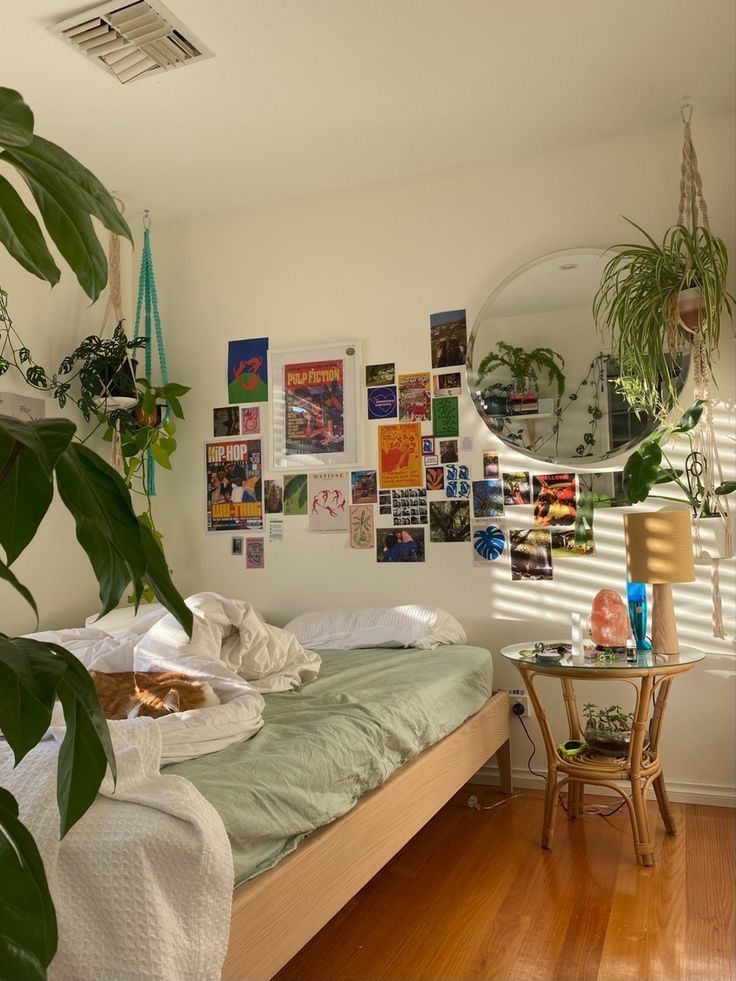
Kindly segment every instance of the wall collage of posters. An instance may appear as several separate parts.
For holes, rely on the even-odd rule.
[[[269,401],[268,337],[229,341],[227,376],[228,406],[213,408],[212,439],[206,443],[207,531],[246,532],[231,539],[231,554],[245,559],[246,569],[264,569],[267,542],[283,541],[285,517],[305,516],[311,532],[339,532],[347,536],[351,548],[372,552],[379,564],[426,561],[428,544],[465,543],[474,566],[485,567],[507,556],[512,581],[552,580],[555,560],[594,553],[593,534],[575,536],[579,484],[575,473],[541,473],[503,469],[496,452],[482,452],[479,472],[459,460],[459,451],[472,448],[472,440],[459,434],[459,398],[463,395],[468,326],[464,309],[430,315],[431,369],[398,374],[393,361],[365,366],[364,410],[366,419],[376,423],[377,469],[343,469],[326,465],[301,473],[290,472],[266,478],[261,406]],[[344,365],[338,357],[304,361],[297,350],[283,364],[283,406],[278,407],[285,421],[285,452],[295,457],[319,450],[321,461],[343,451],[348,408],[344,395]]]

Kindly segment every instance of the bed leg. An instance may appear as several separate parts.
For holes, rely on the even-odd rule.
[[[499,769],[501,788],[506,794],[512,794],[513,790],[512,781],[511,754],[510,739],[507,739],[498,749],[496,753],[496,758]]]

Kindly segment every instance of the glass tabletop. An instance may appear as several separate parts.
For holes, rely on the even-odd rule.
[[[507,646],[501,649],[501,655],[510,660],[528,664],[541,669],[593,669],[598,670],[613,669],[617,670],[628,669],[638,670],[663,668],[696,663],[704,659],[705,653],[695,648],[682,646],[678,654],[656,654],[649,650],[637,650],[635,659],[628,659],[626,651],[612,650],[599,650],[588,642],[585,654],[572,654],[570,641],[543,641],[545,648],[565,648],[561,657],[546,657],[535,651],[535,641]]]

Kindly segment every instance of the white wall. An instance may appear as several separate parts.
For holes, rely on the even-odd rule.
[[[62,273],[61,280],[53,289],[21,268],[0,247],[0,283],[7,292],[9,312],[14,324],[36,361],[50,371],[87,335],[100,332],[106,294],[93,306],[64,261],[55,253],[55,259]],[[16,575],[31,591],[39,608],[40,625],[43,629],[77,625],[99,606],[97,583],[86,556],[76,540],[73,521],[56,494],[36,537],[12,567]],[[35,616],[22,598],[4,582],[0,582],[0,631],[13,635],[35,630]],[[49,398],[45,416],[66,416],[72,418],[83,437],[91,429],[71,404],[63,411]],[[0,391],[37,396],[12,368],[0,380]],[[124,297],[129,294],[130,247],[123,243],[121,253]],[[101,442],[94,447],[107,458],[110,446]],[[107,250],[108,233],[103,230],[99,238]]]
[[[155,230],[154,253],[169,351],[171,377],[194,387],[186,401],[187,423],[180,428],[175,477],[161,476],[158,515],[181,590],[211,589],[248,598],[277,624],[306,609],[419,601],[446,606],[466,624],[471,641],[496,651],[506,643],[568,633],[570,610],[586,610],[599,587],[624,588],[621,512],[598,513],[598,555],[559,563],[552,583],[511,583],[508,566],[500,562],[492,570],[473,568],[469,545],[430,545],[423,567],[380,567],[372,553],[350,551],[345,537],[309,535],[305,518],[286,518],[284,543],[267,545],[265,571],[246,571],[242,559],[230,557],[230,535],[204,532],[203,442],[211,435],[211,410],[226,401],[226,346],[228,339],[268,335],[273,349],[337,340],[362,339],[366,363],[395,360],[399,372],[429,368],[428,316],[432,312],[466,306],[470,324],[489,292],[510,272],[530,259],[554,250],[627,241],[630,232],[620,215],[629,215],[655,233],[673,222],[677,213],[681,136],[679,124],[500,167],[479,167],[309,198],[281,206],[174,223]],[[710,636],[710,587],[706,570],[699,571],[698,583],[675,589],[682,640],[709,649],[707,662],[676,682],[664,734],[664,755],[670,784],[712,797],[734,792],[734,665],[732,640],[717,643]],[[733,116],[698,116],[693,126],[712,222],[734,256]],[[475,439],[467,460],[478,474],[482,449],[497,448],[464,396],[461,431]],[[718,411],[722,431],[733,433],[733,345],[725,340],[719,379],[727,407]],[[734,578],[732,561],[722,571],[722,589],[730,639],[734,632]],[[499,687],[518,686],[516,671],[496,654],[496,677]],[[364,423],[364,465],[376,465],[374,424]],[[524,767],[528,750],[521,734],[515,741],[515,765]],[[621,700],[622,692],[598,690],[595,701]],[[520,463],[501,447],[504,465]],[[733,466],[733,443],[723,446]]]

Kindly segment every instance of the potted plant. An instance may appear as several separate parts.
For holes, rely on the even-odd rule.
[[[693,450],[692,434],[699,422],[704,409],[704,402],[697,399],[683,415],[675,426],[661,428],[644,442],[641,447],[630,455],[623,472],[623,489],[628,504],[641,503],[650,497],[680,503],[683,499],[652,492],[657,486],[671,484],[677,486],[699,520],[721,517],[717,498],[733,494],[736,490],[736,481],[723,481],[714,488],[714,497],[704,494],[701,464]],[[691,452],[687,458],[691,465],[688,473],[675,467],[662,446],[664,440],[682,435],[686,436],[690,442]]]
[[[588,703],[582,707],[586,722],[584,736],[589,746],[602,754],[612,756],[619,756],[628,754],[631,737],[631,728],[633,721],[633,713],[627,713],[618,705],[613,705],[606,708],[599,707],[592,703]]]
[[[723,241],[697,222],[694,214],[690,225],[676,224],[668,229],[660,244],[638,225],[626,218],[645,238],[645,243],[614,246],[616,253],[605,266],[600,286],[593,303],[593,317],[608,339],[624,380],[620,390],[627,396],[626,378],[632,379],[632,394],[638,399],[635,408],[659,412],[677,399],[681,356],[688,352],[696,334],[700,335],[708,370],[719,345],[722,316],[731,317],[734,298],[727,292],[728,254]]]
[[[130,582],[137,602],[147,586],[191,634],[192,614],[171,582],[163,553],[144,521],[133,513],[129,491],[117,472],[75,436],[75,426],[68,418],[24,421],[0,414],[0,578],[37,611],[31,591],[16,577],[13,565],[34,539],[56,490],[75,521],[78,542],[88,556],[99,585],[103,613],[113,609]],[[46,641],[7,636],[8,625],[0,622],[0,675],[4,697],[0,699],[0,729],[19,762],[44,737],[57,697],[64,712],[66,732],[58,760],[57,795],[62,837],[93,803],[108,766],[115,777],[115,760],[108,730],[91,677],[70,651]],[[0,163],[16,168],[32,192],[48,232],[91,299],[96,300],[107,281],[107,262],[90,218],[95,215],[109,231],[132,237],[110,194],[90,171],[59,147],[35,135],[33,114],[18,92],[0,86]],[[42,981],[57,949],[57,921],[41,858],[33,838],[20,819],[17,801],[6,789],[0,788],[0,908],[2,912],[2,976]],[[61,278],[38,221],[9,182],[2,178],[0,242],[26,270],[53,285]],[[0,375],[16,362],[31,386],[42,380],[43,369],[32,363],[27,347],[13,348],[14,331],[6,315],[5,294],[0,288]],[[55,396],[62,406],[66,395],[61,381]]]

